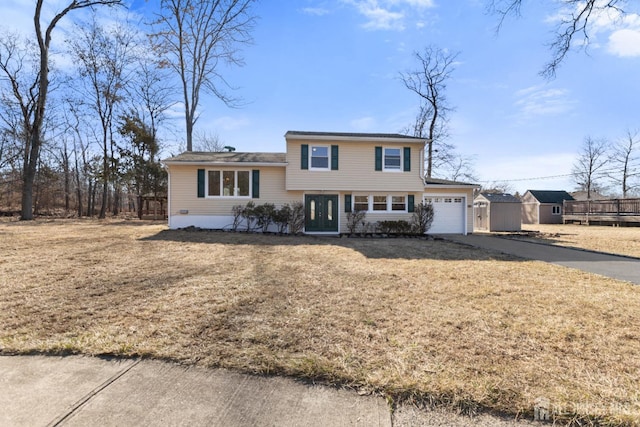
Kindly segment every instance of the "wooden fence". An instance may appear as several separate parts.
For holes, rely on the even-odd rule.
[[[627,223],[630,225],[638,225],[636,223],[640,223],[640,198],[629,198],[625,199],[592,200],[580,201],[564,201],[563,206],[563,223],[576,222],[590,224],[614,224],[621,225]]]

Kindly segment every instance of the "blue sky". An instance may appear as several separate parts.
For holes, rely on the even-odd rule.
[[[640,128],[638,101],[640,93],[640,18],[634,14],[614,25],[614,17],[602,17],[596,20],[587,52],[571,53],[553,81],[546,81],[538,74],[551,55],[545,44],[552,40],[555,10],[553,1],[525,2],[522,18],[511,18],[496,34],[497,16],[486,13],[487,0],[308,0],[273,2],[263,0],[254,7],[259,20],[253,33],[254,43],[244,49],[245,67],[228,70],[225,75],[246,103],[245,107],[232,110],[214,98],[205,96],[197,128],[218,134],[222,141],[240,151],[285,151],[284,133],[288,130],[397,133],[411,123],[420,101],[398,79],[399,73],[417,67],[412,53],[431,45],[460,54],[447,90],[448,102],[455,110],[450,116],[450,139],[460,154],[473,157],[480,184],[508,180],[514,190],[522,192],[528,189],[574,189],[571,177],[529,179],[567,175],[585,137],[620,139],[627,129]],[[0,7],[0,14],[11,18],[10,22],[29,22],[33,6],[31,0],[9,0]],[[135,0],[132,10],[147,16],[154,1]],[[180,133],[166,142],[169,150],[177,152],[182,143]],[[176,129],[181,130],[182,122],[176,121]]]

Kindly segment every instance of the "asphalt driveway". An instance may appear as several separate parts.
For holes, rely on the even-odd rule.
[[[615,255],[538,243],[491,235],[474,234],[472,235],[450,235],[442,236],[444,239],[476,247],[500,252],[526,259],[537,260],[572,268],[640,285],[640,260],[633,258]]]

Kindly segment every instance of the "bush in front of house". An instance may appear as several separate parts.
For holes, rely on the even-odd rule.
[[[277,209],[273,203],[267,203],[257,206],[252,200],[245,205],[236,205],[232,207],[233,220],[231,227],[231,231],[238,231],[244,221],[244,229],[249,232],[259,229],[263,232],[268,232],[269,228],[272,224],[276,225],[279,233],[284,234],[288,230],[290,234],[296,234],[302,231],[304,224],[304,205],[300,202],[295,202],[291,204],[285,204]]]
[[[256,219],[256,225],[260,228],[262,232],[267,232],[269,227],[274,221],[275,216],[277,211],[274,204],[270,203],[266,203],[261,205],[255,206],[254,210],[254,214]]]
[[[425,234],[430,228],[432,224],[434,217],[434,210],[433,206],[430,202],[426,203],[422,202],[415,206],[411,222],[412,227],[414,232],[421,235]]]
[[[366,212],[361,210],[354,210],[347,213],[347,228],[350,234],[355,234],[359,228],[365,228],[365,222]]]
[[[304,204],[299,201],[291,204],[290,207],[289,223],[288,226],[290,234],[297,234],[301,232],[304,226],[305,218],[305,213]]]
[[[412,234],[414,226],[409,222],[405,220],[388,220],[386,221],[379,221],[377,225],[378,225],[378,232],[385,234]]]

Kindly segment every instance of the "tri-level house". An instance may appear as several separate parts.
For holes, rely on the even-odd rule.
[[[332,234],[347,232],[347,213],[357,210],[365,211],[367,222],[387,220],[410,220],[415,207],[420,202],[427,201],[433,203],[435,214],[430,233],[450,233],[465,234],[473,231],[473,191],[476,185],[435,179],[425,179],[423,167],[425,139],[396,134],[339,133],[290,131],[285,134],[286,153],[187,152],[163,161],[169,171],[169,226],[174,229],[192,226],[214,229],[229,228],[233,221],[232,206],[253,201],[257,204],[272,203],[278,207],[286,203],[303,202],[305,209],[305,233]]]

